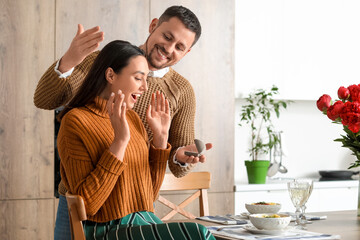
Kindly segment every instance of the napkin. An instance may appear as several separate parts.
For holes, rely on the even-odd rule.
[[[286,231],[282,232],[274,232],[273,234],[269,234],[271,231],[260,233],[250,231],[246,230],[246,225],[237,226],[235,225],[227,227],[215,226],[206,227],[213,235],[221,237],[227,237],[232,239],[253,240],[302,240],[300,239],[307,240],[330,240],[341,239],[340,235],[333,235],[321,233],[313,232],[292,228]],[[263,230],[258,230],[261,232]]]
[[[249,223],[245,220],[239,220],[235,219],[225,216],[215,215],[217,216],[208,216],[198,217],[195,219],[211,222],[228,225],[238,225],[245,224]]]
[[[313,239],[319,240],[320,239],[324,240],[328,239],[331,240],[340,239],[336,236],[334,236],[327,234],[319,234],[321,235],[307,236],[299,236],[277,237],[273,237],[259,238],[262,240],[293,240],[297,239],[301,240],[304,239],[308,240]]]

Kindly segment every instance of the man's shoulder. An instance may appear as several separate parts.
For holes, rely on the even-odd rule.
[[[168,73],[164,76],[165,80],[168,81],[172,82],[172,83],[177,85],[179,88],[192,89],[192,85],[191,84],[187,79],[172,68],[170,68]]]
[[[168,74],[169,78],[170,78],[182,81],[184,81],[188,82],[188,80],[183,76],[175,70],[173,68],[169,67],[169,71],[168,72],[165,76],[167,76]]]

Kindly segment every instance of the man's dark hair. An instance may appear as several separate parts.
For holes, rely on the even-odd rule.
[[[192,11],[185,7],[181,6],[172,6],[168,8],[167,8],[164,13],[160,16],[159,21],[159,26],[162,22],[166,22],[168,21],[173,17],[177,17],[185,26],[188,29],[195,33],[195,38],[193,43],[192,44],[193,47],[200,37],[201,33],[201,25],[198,19],[194,13]]]

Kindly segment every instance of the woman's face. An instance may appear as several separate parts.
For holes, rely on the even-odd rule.
[[[120,89],[125,96],[124,101],[128,109],[132,109],[135,103],[140,96],[142,94],[148,89],[146,80],[149,72],[147,61],[144,56],[136,56],[131,58],[129,64],[121,70],[118,74],[114,73],[112,81],[110,82],[111,86],[111,92],[117,93]]]

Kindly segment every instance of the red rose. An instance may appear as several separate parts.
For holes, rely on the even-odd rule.
[[[341,114],[342,122],[342,124],[348,126],[349,130],[355,133],[357,133],[359,131],[360,123],[360,114],[358,113],[349,113],[345,114]]]
[[[345,100],[349,98],[350,94],[350,93],[349,89],[342,86],[338,89],[338,95],[339,99],[343,99]]]
[[[321,96],[317,101],[317,106],[320,111],[325,111],[330,107],[331,103],[331,97],[329,95],[325,94]]]
[[[349,124],[348,127],[348,129],[354,133],[358,133],[360,129],[360,122],[358,122],[354,124]]]
[[[337,101],[327,109],[327,115],[330,119],[334,121],[338,118],[340,117],[340,115],[342,112],[343,106],[344,108],[344,104],[341,100]]]
[[[343,106],[342,111],[340,114],[340,116],[342,120],[342,124],[348,126],[349,130],[355,133],[356,133],[359,131],[360,127],[360,103],[358,102],[346,102]]]
[[[355,101],[359,102],[360,100],[360,86],[356,85],[352,85],[348,87],[348,89],[350,93],[350,98],[353,102]]]

